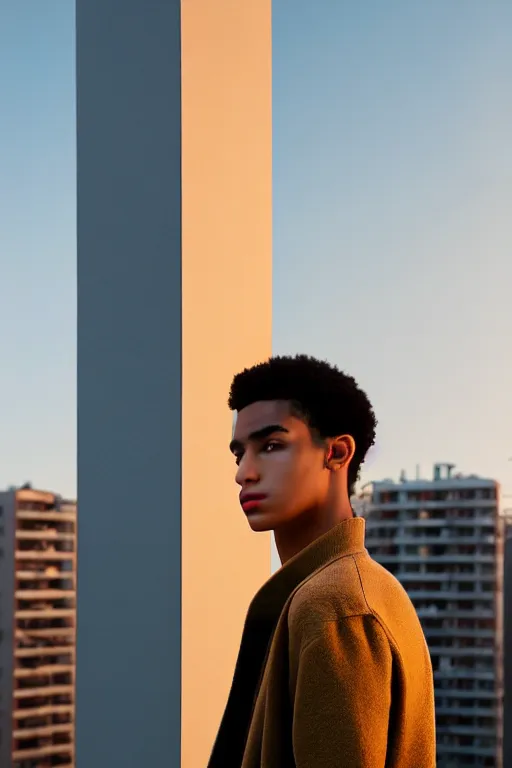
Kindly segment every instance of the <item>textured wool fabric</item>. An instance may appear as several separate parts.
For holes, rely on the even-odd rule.
[[[345,520],[292,559],[261,588],[249,608],[230,695],[208,768],[435,768],[435,728],[432,665],[423,632],[412,603],[396,578],[370,558],[364,546],[364,519]]]

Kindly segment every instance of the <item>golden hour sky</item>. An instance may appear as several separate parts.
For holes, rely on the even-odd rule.
[[[402,467],[413,477],[417,463],[429,477],[433,461],[453,461],[462,472],[494,476],[512,490],[512,485],[512,311],[511,295],[512,275],[512,4],[507,0],[455,0],[372,2],[275,0],[273,14],[274,353],[306,352],[329,359],[357,377],[372,399],[380,422],[377,445],[364,470],[363,480],[397,477]],[[1,4],[0,9],[0,356],[0,486],[28,481],[73,495],[76,488],[76,295],[74,11],[72,2]]]

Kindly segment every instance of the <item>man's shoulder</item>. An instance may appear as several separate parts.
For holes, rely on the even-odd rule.
[[[356,560],[353,555],[347,555],[331,562],[315,572],[302,583],[295,592],[289,605],[288,622],[291,630],[298,629],[305,625],[318,624],[335,621],[352,616],[372,613],[366,601]]]
[[[374,616],[386,626],[390,607],[393,614],[398,609],[412,610],[415,620],[416,616],[409,598],[399,581],[364,550],[359,553],[342,557],[332,561],[314,573],[299,586],[290,603],[288,613],[288,624],[291,632],[300,631],[306,626],[319,625],[359,616]]]

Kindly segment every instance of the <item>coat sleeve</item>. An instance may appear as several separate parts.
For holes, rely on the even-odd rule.
[[[323,624],[320,631],[299,653],[295,679],[293,702],[293,749],[297,768],[385,768],[391,693],[392,656],[388,638],[377,620],[371,614],[346,618]]]

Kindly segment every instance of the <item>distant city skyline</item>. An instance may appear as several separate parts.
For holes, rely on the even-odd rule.
[[[460,472],[498,479],[505,492],[512,492],[512,362],[510,358],[512,261],[512,90],[511,4],[498,0],[494,3],[396,0],[393,5],[295,1],[293,7],[279,0],[273,3],[274,221],[274,353],[304,352],[327,358],[355,376],[371,398],[379,421],[377,444],[363,467],[362,482],[397,476],[403,468],[412,477],[418,463],[426,476],[435,462],[452,461]],[[26,482],[73,497],[76,493],[76,223],[74,6],[69,4],[12,4],[0,7],[0,96],[3,116],[0,149],[0,357],[0,489]]]

